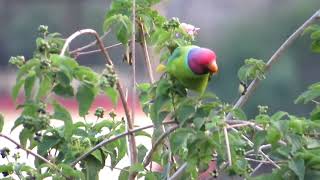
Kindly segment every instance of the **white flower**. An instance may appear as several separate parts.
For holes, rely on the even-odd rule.
[[[196,35],[200,29],[201,28],[198,28],[190,24],[185,23],[181,23],[180,26],[185,32],[192,36]]]

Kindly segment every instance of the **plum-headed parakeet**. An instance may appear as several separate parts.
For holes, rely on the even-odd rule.
[[[187,88],[195,91],[201,94],[203,94],[206,89],[209,80],[211,75],[217,73],[218,69],[216,61],[216,54],[212,50],[205,48],[201,48],[197,46],[183,46],[175,49],[171,56],[169,58],[165,69],[168,73],[176,78],[181,84]]]

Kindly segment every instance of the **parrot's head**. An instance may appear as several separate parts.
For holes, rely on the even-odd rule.
[[[195,74],[199,74],[200,75],[209,73],[214,74],[218,72],[218,66],[216,62],[216,55],[212,50],[205,48],[201,48],[197,47],[191,49],[188,54],[188,64],[190,68]]]

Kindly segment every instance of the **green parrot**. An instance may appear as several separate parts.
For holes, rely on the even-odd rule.
[[[218,67],[216,61],[216,54],[212,50],[205,48],[198,47],[198,46],[191,45],[189,46],[183,46],[176,48],[172,54],[168,59],[166,66],[162,65],[158,66],[157,71],[165,71],[174,77],[186,88],[197,92],[203,94],[205,91],[209,81],[212,74],[218,73]]]

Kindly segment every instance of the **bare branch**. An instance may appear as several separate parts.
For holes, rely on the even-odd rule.
[[[154,152],[157,148],[167,136],[173,132],[173,131],[179,127],[177,124],[176,126],[172,127],[161,135],[154,144],[153,144],[151,149],[146,156],[143,162],[144,167],[146,167],[151,161],[152,156]]]
[[[72,51],[70,51],[70,54],[78,54],[78,52],[82,51],[96,45],[97,44],[97,40],[94,41],[82,47],[76,49]],[[110,33],[110,29],[109,31],[106,32],[98,39],[102,40]],[[99,49],[98,51],[100,51]]]
[[[152,125],[148,125],[143,127],[136,128],[131,130],[117,135],[109,139],[106,139],[102,141],[96,145],[88,151],[82,155],[80,156],[69,165],[74,166],[78,163],[78,162],[82,160],[95,151],[103,146],[104,146],[121,138],[134,133],[137,132],[147,129],[152,128],[154,127],[153,123]],[[177,122],[171,121],[167,121],[169,122],[164,122],[164,124],[174,124]]]
[[[224,126],[223,128],[225,139],[225,140],[227,151],[228,162],[229,166],[232,166],[232,159],[230,147],[229,138],[228,134],[227,127]]]
[[[144,24],[140,22],[139,24],[141,29],[141,37],[142,41],[141,45],[143,49],[144,53],[144,57],[145,63],[147,67],[150,83],[152,83],[153,85],[154,81],[153,72],[151,63],[149,54],[148,49],[148,47],[146,41],[146,34]]]
[[[100,52],[102,51],[100,49],[96,49],[96,50],[89,51],[79,52],[74,53],[75,56],[78,57],[82,55],[86,55]],[[105,50],[109,50],[108,49],[122,45],[122,43],[118,43],[111,45],[104,48]]]
[[[250,176],[251,176],[265,163],[259,163],[251,173]]]
[[[19,148],[34,156],[35,158],[39,159],[53,167],[53,168],[58,169],[56,165],[52,163],[48,160],[42,156],[36,153],[35,153],[29,149],[27,148],[25,148],[22,146],[17,142],[11,138],[1,133],[0,132],[0,137],[2,137],[8,140],[14,144]]]
[[[136,103],[136,56],[136,45],[135,47],[136,39],[135,35],[136,31],[135,27],[136,25],[136,4],[135,0],[132,0],[132,35],[131,47],[132,49],[132,80],[133,86],[131,94],[132,99],[131,106],[131,127],[128,123],[128,129],[129,131],[133,128],[135,119]],[[137,150],[135,145],[132,145],[136,143],[135,142],[134,136],[133,134],[128,137],[129,144],[133,144],[129,147],[131,154],[131,156],[129,156],[131,161],[131,165],[133,165],[138,162],[137,155]],[[130,173],[129,178],[130,180],[134,180],[136,178],[135,177],[134,173]]]
[[[180,167],[172,176],[167,179],[170,180],[175,180],[179,179],[182,174],[186,169],[188,165],[186,164],[188,163],[183,163]]]

